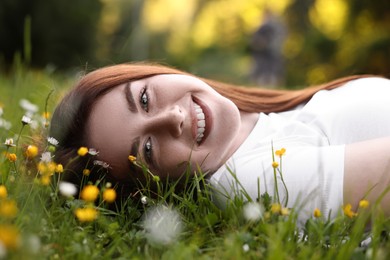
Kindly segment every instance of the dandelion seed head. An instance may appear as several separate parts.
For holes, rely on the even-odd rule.
[[[262,218],[263,217],[264,209],[261,204],[254,202],[250,202],[246,204],[245,204],[243,208],[243,212],[244,216],[247,221],[256,221]]]
[[[62,181],[62,182],[59,183],[59,190],[60,194],[66,197],[71,197],[76,195],[77,191],[77,189],[75,185],[71,183]]]
[[[244,252],[248,252],[250,249],[249,245],[248,244],[244,244],[243,246],[243,250]]]
[[[143,226],[145,230],[147,240],[152,244],[163,245],[167,245],[171,244],[176,241],[182,230],[182,222],[180,216],[176,211],[165,206],[158,206],[149,210],[145,213],[145,217],[143,222]]]

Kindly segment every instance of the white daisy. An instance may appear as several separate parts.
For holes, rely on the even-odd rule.
[[[48,143],[54,146],[57,146],[59,144],[58,140],[57,140],[53,137],[48,137],[47,142],[48,140]]]
[[[42,154],[40,159],[42,162],[49,163],[50,163],[52,159],[52,156],[50,152],[45,152],[43,153]]]
[[[25,115],[22,117],[22,118],[21,122],[25,125],[30,124],[32,121],[33,120],[29,117]]]
[[[19,102],[19,104],[22,108],[23,109],[27,112],[29,112],[29,114],[33,114],[37,112],[39,108],[38,107],[38,106],[25,99],[21,99]]]

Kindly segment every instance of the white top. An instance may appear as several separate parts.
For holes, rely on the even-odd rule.
[[[345,144],[386,136],[390,136],[390,80],[379,78],[365,78],[351,81],[341,87],[331,90],[321,90],[314,95],[309,102],[287,112],[266,114],[260,113],[258,122],[248,137],[228,161],[210,177],[210,182],[214,189],[213,199],[219,207],[224,208],[230,199],[236,196],[245,196],[245,191],[254,201],[266,191],[275,198],[274,171],[272,165],[272,142],[274,150],[285,148],[286,152],[282,157],[282,174],[288,190],[289,197],[287,207],[292,207],[298,211],[298,217],[301,222],[312,216],[314,208],[319,208],[326,217],[330,211],[332,217],[336,216],[343,204],[343,191],[344,157]],[[281,204],[286,203],[286,193],[278,173],[277,180]],[[279,157],[275,156],[275,161],[279,162]]]

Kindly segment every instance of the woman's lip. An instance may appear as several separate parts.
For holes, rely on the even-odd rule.
[[[198,146],[202,144],[207,138],[209,134],[212,127],[212,121],[211,112],[208,106],[199,99],[195,97],[193,97],[193,102],[200,106],[205,116],[205,130],[203,134],[204,135],[200,143],[198,143]],[[197,123],[198,119],[197,119],[195,110],[193,107],[192,111],[193,115],[192,125],[193,123],[193,135],[195,142],[197,138],[197,127],[198,129]]]

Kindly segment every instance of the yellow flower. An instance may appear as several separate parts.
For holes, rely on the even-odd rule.
[[[274,161],[272,164],[273,169],[274,168],[277,168],[279,165],[280,164]]]
[[[369,205],[369,201],[365,199],[364,199],[360,201],[359,204],[359,208],[367,208]]]
[[[45,112],[42,114],[43,118],[48,119],[50,118],[50,112]]]
[[[84,169],[83,171],[83,175],[88,176],[90,175],[90,170],[88,169]]]
[[[282,207],[280,211],[281,215],[286,216],[290,214],[290,210],[287,208],[283,207],[283,209]]]
[[[271,211],[273,214],[280,213],[281,211],[281,205],[277,203],[273,203],[271,206]]]
[[[105,190],[104,189],[103,196],[103,200],[109,203],[111,203],[115,201],[116,197],[116,191],[114,189],[110,188],[109,188]]]
[[[357,213],[353,211],[352,210],[352,206],[351,204],[347,204],[343,207],[343,211],[346,216],[350,218],[352,218],[358,215],[357,214]]]
[[[81,192],[81,194],[80,195],[82,199],[88,202],[94,202],[97,198],[99,194],[99,190],[96,186],[92,185],[86,185]]]
[[[79,156],[85,156],[88,152],[88,148],[86,147],[80,147],[77,152]]]
[[[284,148],[279,149],[281,150],[276,150],[275,152],[275,156],[276,155],[280,157],[284,155],[286,151],[286,149]]]
[[[319,218],[323,215],[322,214],[320,210],[321,209],[315,208],[313,214],[313,215],[315,218]]]
[[[7,154],[7,157],[9,161],[14,162],[17,160],[17,157],[15,153],[11,153]]]
[[[87,208],[79,208],[75,210],[75,214],[77,218],[80,222],[91,222],[95,220],[96,219],[98,215],[98,211],[94,208],[90,207],[85,207]]]
[[[6,249],[11,250],[16,249],[19,247],[20,243],[20,235],[19,231],[15,226],[7,225],[0,225],[0,241],[1,243]]]
[[[4,200],[0,202],[0,216],[2,216],[8,218],[13,218],[17,215],[18,211],[17,205],[15,201],[13,200]]]
[[[26,154],[27,158],[32,159],[38,155],[38,147],[34,145],[29,145],[26,150]]]
[[[58,164],[56,167],[56,168],[55,172],[60,173],[62,173],[64,171],[63,166],[62,164]]]
[[[6,187],[4,185],[0,185],[0,199],[5,199],[7,196],[8,195]]]
[[[49,175],[43,175],[40,179],[40,183],[45,186],[48,186],[50,184],[51,180]]]
[[[135,163],[137,159],[135,156],[131,155],[130,156],[129,154],[128,159],[130,162]]]

